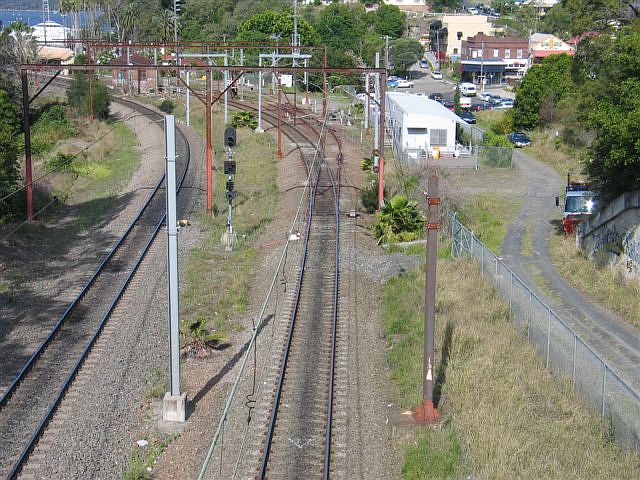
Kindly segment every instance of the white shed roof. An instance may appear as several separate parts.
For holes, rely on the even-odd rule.
[[[387,95],[390,101],[396,103],[401,110],[410,115],[427,115],[441,117],[453,120],[457,122],[463,121],[457,115],[446,108],[441,103],[423,96],[401,92],[388,92]]]

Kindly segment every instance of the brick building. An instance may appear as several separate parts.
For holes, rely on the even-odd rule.
[[[463,80],[480,84],[484,77],[486,84],[502,84],[512,79],[519,79],[523,77],[530,65],[529,52],[529,39],[518,37],[494,37],[483,34],[479,34],[462,41],[460,60]]]

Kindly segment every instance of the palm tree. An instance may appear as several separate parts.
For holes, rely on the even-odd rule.
[[[139,11],[137,5],[129,2],[124,9],[121,16],[121,22],[123,29],[123,36],[122,40],[124,40],[124,37],[127,32],[131,33],[132,40],[135,36],[135,30],[136,24],[139,19]]]
[[[162,33],[161,40],[165,43],[169,42],[173,39],[174,27],[174,16],[172,11],[167,9],[163,9],[156,17],[159,26]]]

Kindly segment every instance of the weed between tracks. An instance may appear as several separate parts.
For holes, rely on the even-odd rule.
[[[514,329],[508,318],[508,312],[493,289],[478,273],[476,265],[471,260],[439,260],[436,308],[436,329],[437,387],[433,395],[446,421],[440,430],[421,428],[414,432],[413,441],[407,445],[403,473],[405,479],[449,478],[471,475],[475,478],[637,478],[640,473],[638,459],[612,444],[606,426],[582,404],[572,398],[571,387],[567,382],[551,376],[544,368],[534,349]],[[422,383],[423,309],[424,272],[418,269],[390,280],[384,288],[383,307],[386,333],[390,347],[388,362],[392,370],[392,377],[398,387],[399,402],[403,408],[415,408],[421,401]]]

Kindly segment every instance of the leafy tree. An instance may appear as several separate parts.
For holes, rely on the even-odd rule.
[[[531,66],[516,92],[516,103],[513,111],[514,127],[528,129],[539,125],[541,121],[540,110],[544,103],[555,105],[563,99],[567,94],[573,90],[573,84],[571,74],[571,66],[572,58],[565,54],[560,55],[552,55],[543,60],[543,64]]]
[[[406,19],[405,15],[397,6],[393,5],[382,4],[375,13],[375,31],[380,35],[388,35],[396,38],[401,37],[406,28]]]
[[[254,15],[239,25],[238,30],[238,40],[245,40],[247,36],[255,38],[256,34],[260,34],[263,39],[273,41],[274,38],[278,38],[288,43],[290,42],[294,32],[293,13],[289,10],[278,12],[270,10]],[[318,40],[318,36],[313,27],[303,19],[299,19],[298,24],[298,31],[302,45],[315,44]]]
[[[67,96],[69,104],[78,112],[85,115],[89,113],[89,105],[88,82],[86,73],[76,73],[71,84],[67,90]],[[93,113],[97,118],[105,119],[109,116],[110,95],[105,85],[95,78],[92,82],[92,105]]]
[[[0,89],[0,198],[15,190],[19,180],[19,163],[18,159],[19,151],[20,116],[18,107],[12,102],[7,92]],[[4,201],[0,201],[0,223],[6,220],[14,209],[17,198],[11,197]]]
[[[417,40],[406,38],[401,38],[391,42],[390,59],[395,66],[395,70],[399,73],[403,74],[407,72],[411,66],[415,63],[422,57],[424,50],[423,46]]]
[[[604,199],[611,200],[626,191],[640,189],[640,96],[640,25],[636,24],[620,29],[616,39],[606,38],[598,38],[586,43],[587,52],[577,56],[576,77],[580,84],[583,98],[580,118],[584,125],[594,131],[596,135],[588,150],[589,158],[584,164],[585,170]],[[592,61],[591,66],[585,65],[585,60]]]

